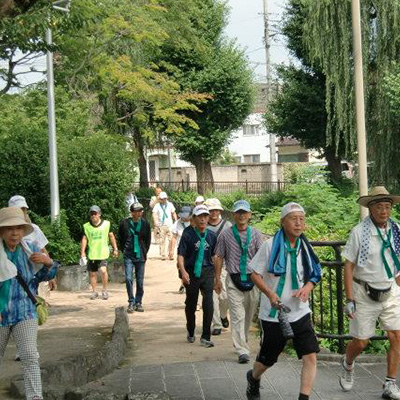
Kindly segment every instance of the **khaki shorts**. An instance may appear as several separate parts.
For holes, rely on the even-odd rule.
[[[356,318],[351,320],[350,321],[350,334],[354,337],[360,339],[368,339],[375,335],[376,320],[377,322],[379,319],[380,328],[385,331],[400,330],[400,288],[394,281],[388,299],[382,302],[376,302],[369,298],[364,287],[356,282],[353,282],[353,291],[356,304]]]

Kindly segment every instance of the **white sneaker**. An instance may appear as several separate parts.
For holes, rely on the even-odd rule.
[[[396,400],[400,399],[400,390],[395,381],[386,381],[383,386],[383,391],[382,398],[387,399]]]
[[[341,361],[341,365],[343,370],[339,382],[344,392],[345,391],[346,392],[351,390],[353,386],[354,382],[354,361],[350,371],[347,367],[347,362],[345,361],[345,357],[343,357]]]

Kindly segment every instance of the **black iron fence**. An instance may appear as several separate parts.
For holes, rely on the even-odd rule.
[[[278,191],[284,190],[285,182],[280,181],[276,182],[264,181],[251,181],[247,180],[241,181],[215,181],[212,185],[210,181],[196,181],[183,180],[179,181],[148,182],[153,186],[159,185],[164,189],[178,191],[187,191],[192,190],[198,192],[198,186],[204,186],[208,188],[212,187],[211,193],[223,193],[227,194],[241,190],[247,194],[261,194],[265,192]]]
[[[323,268],[323,277],[320,285],[317,286],[316,290],[312,292],[311,303],[311,307],[313,314],[313,320],[318,337],[337,341],[339,353],[344,354],[345,350],[345,341],[352,338],[348,333],[348,322],[344,314],[344,302],[345,298],[344,287],[344,265],[341,255],[341,249],[345,242],[335,241],[337,242],[310,242],[314,248],[328,247],[334,250],[334,260],[328,261],[320,261]],[[385,335],[372,337],[373,340],[383,340],[387,338]]]

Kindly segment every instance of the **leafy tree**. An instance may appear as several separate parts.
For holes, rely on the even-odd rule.
[[[365,88],[368,149],[370,156],[374,162],[375,180],[393,184],[400,179],[400,169],[397,161],[400,154],[398,146],[399,129],[398,116],[391,111],[390,98],[385,91],[384,83],[387,77],[397,69],[395,63],[400,57],[400,37],[398,28],[400,23],[400,2],[387,0],[376,1],[368,0],[361,2],[362,33]],[[307,16],[304,35],[311,59],[319,63],[326,77],[326,108],[328,113],[327,134],[331,141],[337,143],[343,133],[347,154],[352,153],[356,148],[355,112],[353,69],[354,69],[352,39],[351,10],[351,1],[324,0],[320,1],[304,0]]]
[[[101,117],[108,129],[131,138],[133,144],[138,152],[138,156],[141,186],[147,186],[148,182],[145,153],[146,147],[162,140],[166,137],[183,134],[186,126],[197,129],[197,124],[183,111],[197,111],[196,103],[204,101],[208,96],[183,90],[170,73],[170,65],[155,62],[162,46],[167,37],[162,21],[167,11],[153,0],[148,2],[124,0],[117,3],[109,0],[101,3],[92,0],[88,0],[82,4],[78,4],[72,10],[72,21],[78,15],[94,13],[85,25],[77,30],[72,23],[70,30],[63,32],[59,38],[61,55],[60,59],[61,67],[60,80],[79,96],[91,92],[97,96],[101,111]],[[78,57],[74,51],[78,48]]]
[[[307,49],[304,45],[302,36],[304,28],[306,13],[302,0],[291,0],[287,8],[282,31],[288,40],[288,47],[301,63],[299,67],[294,65],[278,67],[278,75],[282,83],[282,90],[270,103],[268,112],[265,117],[268,129],[282,137],[293,137],[300,141],[305,147],[319,150],[327,160],[333,183],[342,181],[341,166],[341,159],[344,154],[343,141],[338,142],[338,148],[326,138],[327,113],[325,107],[325,77],[316,63],[311,65]]]
[[[226,24],[227,9],[225,3],[217,0],[209,0],[205,1],[193,0],[193,4],[197,12],[192,20],[191,26],[195,33],[192,37],[196,38],[195,42],[200,50],[195,52],[184,40],[177,41],[173,40],[167,41],[162,55],[164,60],[178,68],[175,75],[182,86],[186,89],[200,93],[209,93],[213,98],[198,106],[199,110],[187,113],[198,125],[198,129],[188,128],[184,135],[179,135],[174,138],[174,144],[183,159],[192,163],[196,168],[199,193],[205,193],[212,188],[213,176],[212,178],[211,162],[217,159],[228,142],[231,132],[241,126],[251,109],[253,92],[252,81],[252,75],[243,52],[234,44],[226,41],[223,36],[223,29]],[[172,1],[167,1],[167,7],[171,5]],[[206,184],[211,181],[211,185]]]
[[[26,12],[37,3],[41,0],[3,0],[1,4],[0,5],[0,18],[7,17],[12,17],[20,14]]]
[[[91,116],[91,109],[93,102],[89,100],[72,99],[59,88],[56,93],[58,100],[56,108],[60,198],[61,207],[65,209],[71,233],[77,241],[81,235],[81,225],[87,218],[87,208],[96,203],[103,208],[104,215],[116,225],[126,213],[126,195],[133,185],[134,177],[132,170],[135,160],[131,151],[127,151],[127,143],[123,138],[108,134]],[[47,127],[47,106],[46,93],[41,90],[33,90],[21,95],[5,95],[0,98],[0,119],[4,122],[0,127],[0,147],[3,159],[1,176],[0,189],[0,201],[4,206],[11,195],[20,194],[25,196],[32,209],[41,216],[48,216],[50,202]]]

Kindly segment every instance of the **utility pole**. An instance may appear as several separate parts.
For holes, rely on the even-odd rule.
[[[270,46],[269,23],[268,4],[268,0],[263,0],[264,29],[264,39],[266,59],[266,80],[267,84],[266,93],[266,99],[267,111],[271,97],[271,79],[270,56]],[[275,144],[276,138],[274,134],[271,132],[269,133],[270,155],[270,180],[274,185],[278,180],[277,174],[276,153],[276,148]]]
[[[55,106],[54,84],[53,63],[53,53],[49,50],[47,50],[46,58],[47,68],[47,87],[48,109],[48,126],[49,148],[50,185],[51,217],[51,221],[54,222],[59,217],[60,211],[59,188],[58,173],[57,152],[56,129]],[[52,7],[57,10],[68,13],[71,0],[59,0],[53,2]],[[46,42],[49,48],[53,44],[52,37],[52,32],[50,28],[47,28],[45,36]]]
[[[364,94],[363,71],[362,43],[361,34],[360,0],[352,0],[352,17],[353,39],[353,50],[355,69],[355,91],[356,113],[357,140],[358,154],[359,178],[359,193],[361,197],[368,194],[367,156],[366,145],[366,136],[365,113]],[[360,205],[360,218],[363,219],[368,215],[368,209]]]

